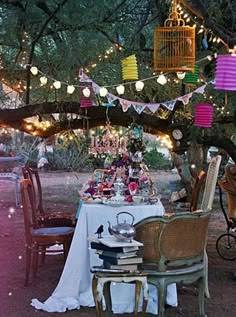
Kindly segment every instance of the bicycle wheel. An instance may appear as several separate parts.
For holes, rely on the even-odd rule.
[[[232,235],[234,234],[227,233],[225,234],[223,234],[217,239],[216,244],[217,254],[218,252],[219,256],[226,260],[228,260],[232,261],[236,259],[236,236]]]

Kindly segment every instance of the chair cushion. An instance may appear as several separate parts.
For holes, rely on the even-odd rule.
[[[70,227],[47,227],[43,228],[33,229],[32,232],[33,235],[47,235],[51,234],[54,235],[61,234],[65,234],[72,233],[74,229]]]

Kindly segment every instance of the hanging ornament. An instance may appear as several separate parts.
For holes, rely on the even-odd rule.
[[[178,78],[178,79],[183,80],[185,77],[186,73],[184,72],[177,72],[176,74]]]
[[[101,97],[105,97],[107,95],[108,91],[105,87],[101,87],[99,93]]]
[[[165,85],[167,83],[167,79],[166,78],[163,74],[161,75],[157,78],[157,82],[162,85]]]
[[[34,66],[30,68],[30,70],[33,75],[37,75],[38,73],[38,68]]]
[[[144,83],[141,81],[137,81],[135,84],[136,90],[138,91],[142,91],[143,87],[144,87]]]
[[[216,65],[215,86],[216,89],[236,91],[236,83],[235,79],[236,69],[236,56],[234,55],[219,55],[217,56]]]
[[[74,90],[75,92],[75,87],[72,85],[68,85],[67,88],[67,93],[72,94],[73,94]]]
[[[61,82],[59,81],[55,81],[53,84],[53,85],[55,88],[56,89],[60,89],[61,87]]]
[[[81,108],[85,108],[93,106],[93,91],[92,87],[87,87],[81,86],[80,89],[80,106]]]
[[[40,81],[42,86],[46,85],[47,83],[47,77],[43,76],[41,78],[40,76]]]
[[[199,71],[199,66],[196,64],[194,67],[194,72],[189,72],[191,71],[186,72],[186,74],[183,80],[184,85],[185,84],[196,85],[198,83]]]
[[[124,85],[120,85],[116,87],[116,90],[119,95],[124,94],[125,89]]]
[[[165,22],[163,27],[156,27],[154,34],[154,70],[157,71],[169,72],[174,71],[194,71],[195,55],[195,27],[185,26],[185,22],[180,16],[177,11],[177,0],[172,0],[172,12],[169,17]]]
[[[204,34],[204,36],[202,40],[202,45],[203,49],[207,50],[209,46],[208,43],[207,38]]]
[[[127,80],[138,80],[138,71],[137,60],[135,55],[131,55],[122,60],[122,77],[124,81]]]
[[[198,127],[203,127],[205,128],[210,127],[212,126],[213,114],[213,105],[211,104],[206,104],[203,103],[195,105],[195,110],[194,119],[195,117],[194,125]]]

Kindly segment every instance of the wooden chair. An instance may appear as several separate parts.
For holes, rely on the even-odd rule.
[[[75,217],[75,213],[73,212],[55,211],[45,212],[43,205],[43,196],[41,183],[38,171],[39,170],[31,168],[26,165],[22,167],[22,172],[25,179],[30,179],[32,183],[36,201],[36,208],[38,217],[38,221],[40,225],[47,226],[75,226],[76,221]]]
[[[190,211],[192,212],[197,210],[198,209],[199,199],[202,189],[203,191],[203,186],[205,182],[206,178],[206,174],[207,175],[205,171],[201,170],[198,175],[195,181],[191,198],[190,207]]]
[[[140,253],[143,257],[143,264],[144,272],[148,273],[147,278],[149,283],[157,287],[158,293],[158,317],[164,317],[167,286],[172,283],[177,283],[181,282],[189,284],[197,282],[199,290],[199,312],[201,317],[205,317],[204,306],[205,274],[204,250],[206,243],[210,213],[209,211],[204,211],[200,212],[189,212],[176,214],[169,217],[149,217],[140,221],[135,225],[136,231],[136,239],[145,245],[140,249]]]
[[[23,204],[24,224],[25,224],[26,258],[25,282],[25,286],[28,285],[31,268],[32,265],[32,269],[33,274],[34,278],[36,275],[38,264],[38,256],[43,254],[43,261],[45,256],[46,252],[56,252],[47,250],[47,247],[57,244],[63,244],[64,257],[65,261],[69,250],[71,240],[74,232],[74,228],[70,227],[45,227],[43,228],[39,226],[37,218],[36,207],[34,192],[32,184],[30,179],[23,179],[20,183],[22,203]]]

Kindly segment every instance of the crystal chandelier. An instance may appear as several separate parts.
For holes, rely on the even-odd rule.
[[[126,152],[127,141],[127,137],[123,136],[122,136],[113,128],[111,126],[109,121],[107,121],[106,124],[105,128],[102,130],[100,134],[95,136],[93,134],[91,137],[91,143],[89,149],[89,153],[94,155],[95,156],[101,155],[105,155],[109,154],[113,156]]]

